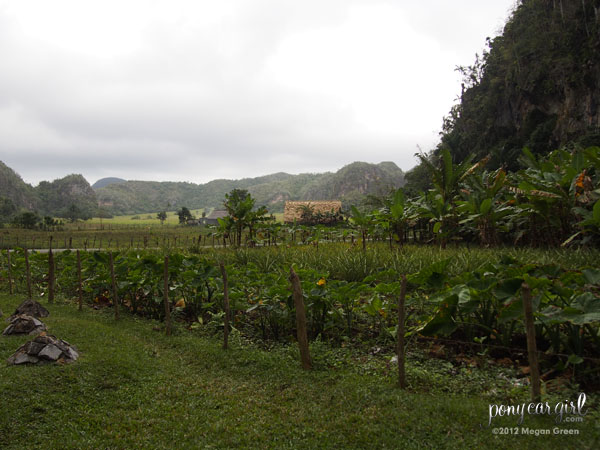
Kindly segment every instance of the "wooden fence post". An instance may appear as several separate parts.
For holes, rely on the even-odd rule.
[[[110,269],[111,275],[113,294],[113,302],[115,310],[115,320],[119,320],[119,304],[118,293],[115,275],[114,270],[114,265],[113,256],[112,252],[109,252]]]
[[[527,345],[530,371],[531,393],[532,402],[539,401],[541,393],[540,386],[540,378],[538,362],[533,311],[530,287],[526,283],[522,283],[522,293],[524,312],[524,316],[527,339]]]
[[[397,341],[398,374],[398,383],[401,389],[406,388],[405,365],[405,307],[406,285],[407,284],[406,275],[402,274],[401,287],[400,295],[398,299],[398,318]]]
[[[76,253],[77,257],[77,263],[78,285],[78,310],[81,311],[82,309],[83,294],[82,283],[81,262],[80,256],[80,252],[78,249]]]
[[[169,285],[169,281],[168,266],[169,258],[167,254],[164,259],[164,299],[165,315],[166,331],[166,335],[169,336],[172,334],[171,321],[170,309],[168,293]]]
[[[7,250],[7,255],[8,273],[9,291],[10,295],[14,295],[13,284],[12,274],[11,259],[11,250],[9,247]]]
[[[296,314],[297,337],[300,351],[302,367],[305,369],[311,369],[311,361],[308,344],[306,318],[303,296],[302,290],[299,277],[291,267],[290,272],[289,280],[292,286],[292,291]]]
[[[32,300],[32,292],[31,281],[30,266],[29,261],[28,252],[27,248],[24,248],[24,252],[26,268],[26,274],[27,288],[28,300]]]
[[[229,297],[228,282],[226,270],[223,262],[220,262],[220,270],[222,275],[224,288],[224,314],[225,312],[224,321],[224,337],[223,348],[228,349],[229,323],[230,310]]]
[[[54,256],[52,250],[52,237],[50,237],[49,249],[48,254],[48,302],[53,304],[55,294],[54,289],[55,291],[55,267]]]

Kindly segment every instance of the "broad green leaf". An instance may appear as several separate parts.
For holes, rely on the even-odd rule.
[[[586,269],[582,271],[582,272],[587,283],[590,284],[600,284],[600,269]]]
[[[585,168],[585,164],[584,155],[582,151],[576,151],[574,155],[572,160],[571,165],[578,173],[582,171]]]
[[[480,208],[480,212],[482,215],[486,215],[490,210],[492,205],[492,199],[490,198],[486,198],[481,204]]]
[[[597,225],[600,225],[600,200],[599,200],[594,204],[593,211],[593,218]]]
[[[457,325],[453,317],[455,313],[458,301],[458,295],[454,294],[444,299],[444,303],[440,306],[437,312],[427,324],[419,330],[420,332],[426,335],[437,335],[439,334],[446,335],[450,334],[457,329]]]
[[[560,324],[566,322],[568,319],[561,308],[552,304],[540,312],[540,318],[542,322],[548,325]]]
[[[567,364],[571,364],[576,365],[581,363],[585,360],[579,356],[575,354],[571,354],[568,359],[567,362]]]
[[[518,297],[512,301],[500,311],[498,319],[498,323],[505,323],[509,321],[517,319],[523,315],[523,303],[522,298]]]
[[[497,287],[494,289],[494,293],[498,299],[502,300],[511,297],[515,296],[521,287],[523,280],[522,278],[510,278],[512,279],[505,280],[499,283]]]
[[[446,335],[450,334],[457,329],[457,325],[453,318],[449,315],[446,314],[442,315],[437,315],[433,318],[422,328],[420,330],[421,333],[428,336],[435,335]]]

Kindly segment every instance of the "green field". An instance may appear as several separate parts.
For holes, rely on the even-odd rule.
[[[152,213],[144,213],[129,215],[125,215],[115,216],[111,218],[94,218],[84,221],[83,224],[88,225],[98,226],[102,224],[107,225],[107,224],[120,225],[160,225],[161,223],[157,216],[158,212]],[[176,211],[167,211],[167,220],[163,223],[171,225],[179,225],[179,218]],[[203,207],[202,209],[190,210],[191,214],[196,218],[200,218],[204,211]]]
[[[82,223],[97,225],[104,224],[127,225],[134,225],[138,224],[145,225],[160,225],[160,222],[157,218],[157,213],[142,213],[140,214],[115,216],[109,219],[93,218]],[[179,225],[179,218],[176,211],[169,211],[167,214],[167,219],[164,224]],[[204,209],[189,210],[195,218],[200,218]],[[277,222],[283,222],[283,213],[274,213]]]
[[[483,370],[465,367],[455,374],[444,360],[432,360],[416,351],[409,354],[408,377],[410,387],[406,392],[397,388],[385,356],[358,356],[342,349],[336,351],[315,342],[311,348],[316,367],[311,372],[299,369],[295,346],[277,346],[266,352],[234,336],[230,351],[222,351],[219,340],[201,336],[178,325],[174,336],[166,337],[159,323],[127,316],[116,322],[108,312],[86,308],[81,313],[71,304],[49,305],[50,315],[45,321],[51,333],[77,346],[82,357],[75,363],[63,366],[1,367],[0,447],[8,449],[123,448],[447,448],[595,448],[600,436],[597,412],[589,412],[582,423],[555,425],[553,417],[526,416],[523,424],[517,427],[515,417],[494,419],[494,426],[534,430],[578,430],[578,436],[494,435],[487,425],[490,404],[513,403],[523,400],[496,392],[506,374],[496,367]],[[0,358],[5,359],[28,337],[0,337]],[[1,294],[0,305],[4,312],[11,311],[22,298]]]

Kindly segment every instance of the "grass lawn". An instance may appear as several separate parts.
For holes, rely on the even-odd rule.
[[[473,395],[466,380],[461,393],[450,392],[453,376],[429,378],[408,366],[409,391],[396,388],[392,375],[360,365],[328,363],[326,346],[316,343],[312,349],[316,368],[311,371],[300,370],[294,346],[267,351],[235,339],[229,352],[222,350],[218,340],[195,335],[180,327],[171,338],[156,330],[161,324],[126,315],[117,323],[109,310],[97,311],[86,307],[81,313],[71,304],[47,305],[51,315],[44,320],[51,333],[77,346],[81,356],[77,362],[63,366],[0,366],[0,448],[16,449],[115,448],[524,448],[596,448],[600,438],[598,415],[594,410],[580,423],[555,424],[552,416],[526,416],[522,426],[517,427],[515,417],[495,419],[494,425],[522,429],[578,429],[578,436],[493,435],[491,429],[479,427],[487,423],[490,400],[481,394],[477,374],[473,373]],[[4,361],[22,344],[31,338],[0,336],[0,358]],[[0,307],[6,316],[24,299],[0,293]]]

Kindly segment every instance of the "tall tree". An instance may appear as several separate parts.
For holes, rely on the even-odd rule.
[[[255,201],[248,192],[247,190],[241,189],[235,189],[225,195],[224,207],[226,208],[236,234],[236,245],[241,247],[241,241],[243,229],[246,227],[250,218],[250,214],[254,206]]]
[[[192,220],[194,218],[190,211],[187,207],[182,207],[177,213],[177,214],[179,218],[179,224],[183,224],[187,223],[188,220]]]

